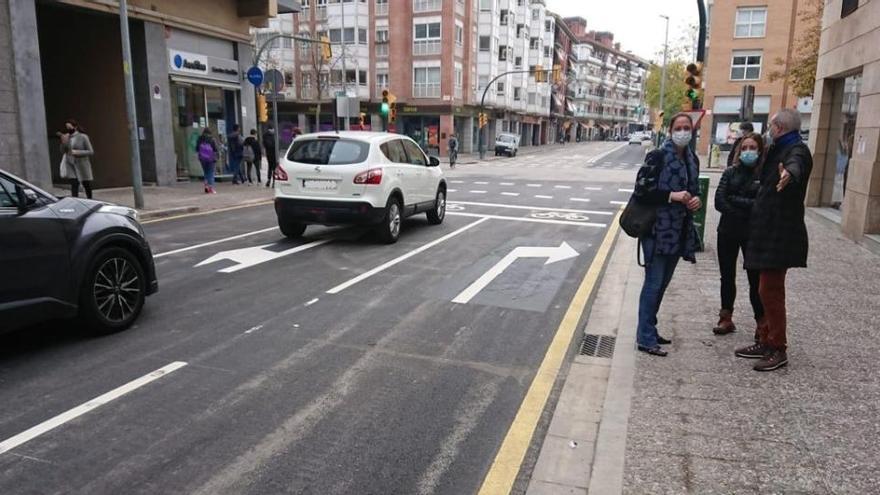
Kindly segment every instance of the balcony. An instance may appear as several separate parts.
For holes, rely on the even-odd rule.
[[[386,42],[377,42],[375,45],[375,53],[378,58],[388,58],[389,52],[389,44]]]
[[[442,0],[413,0],[413,12],[416,13],[440,11],[442,7]]]
[[[432,55],[441,53],[441,40],[437,39],[431,39],[429,40],[415,40],[413,43],[413,55]]]
[[[377,3],[375,6],[375,14],[378,16],[387,16],[388,14],[389,4],[387,3]]]
[[[428,84],[413,84],[413,98],[440,98],[441,92],[441,83],[430,83]]]

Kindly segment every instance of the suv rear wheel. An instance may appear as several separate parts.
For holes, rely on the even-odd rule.
[[[90,331],[100,334],[106,334],[126,329],[134,322],[143,308],[146,292],[146,279],[143,268],[139,260],[127,250],[116,247],[101,250],[89,266],[81,287],[80,298],[80,317]]]
[[[302,237],[306,228],[306,224],[304,223],[289,221],[279,217],[279,228],[284,236],[293,239]]]
[[[380,239],[383,243],[390,244],[396,243],[399,238],[402,221],[402,216],[400,202],[396,197],[390,197],[387,202],[383,219],[377,229]]]
[[[430,224],[435,225],[441,224],[445,218],[446,204],[446,193],[445,189],[441,188],[437,191],[434,208],[431,210],[427,211],[427,218]]]

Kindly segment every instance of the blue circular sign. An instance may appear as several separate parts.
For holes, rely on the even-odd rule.
[[[180,54],[176,54],[174,57],[174,65],[177,69],[181,69],[184,61],[183,58]]]
[[[248,80],[252,85],[256,86],[260,86],[262,84],[264,77],[263,72],[258,66],[253,66],[247,71],[246,75]]]

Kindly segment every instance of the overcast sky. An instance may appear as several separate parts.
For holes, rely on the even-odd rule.
[[[694,0],[546,0],[547,8],[563,17],[572,16],[581,16],[587,20],[587,30],[614,32],[616,42],[620,41],[622,50],[628,50],[650,61],[655,58],[655,53],[662,48],[664,38],[665,20],[658,16],[662,14],[670,17],[670,45],[683,35],[688,25],[697,25],[699,21],[697,4]]]

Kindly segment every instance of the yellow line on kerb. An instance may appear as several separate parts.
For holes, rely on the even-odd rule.
[[[479,491],[479,495],[505,495],[509,494],[515,481],[537,425],[545,406],[588,300],[594,289],[618,231],[620,211],[611,223],[590,267],[575,294],[563,318],[519,409],[487,474]]]

